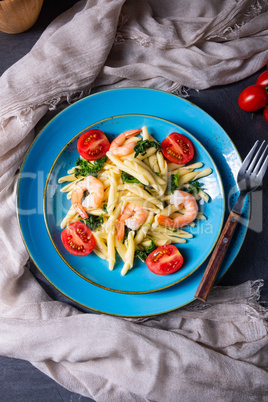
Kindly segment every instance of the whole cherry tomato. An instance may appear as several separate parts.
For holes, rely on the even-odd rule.
[[[256,84],[265,87],[268,85],[268,70],[264,72],[258,77]]]
[[[243,90],[239,97],[238,102],[239,105],[242,110],[252,112],[256,111],[262,108],[266,105],[268,104],[268,95],[265,88],[259,85],[252,85]]]
[[[268,122],[268,107],[265,107],[263,111],[263,116],[266,122]]]

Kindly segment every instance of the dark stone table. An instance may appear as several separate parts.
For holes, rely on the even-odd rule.
[[[264,120],[260,111],[253,114],[243,112],[238,108],[237,100],[240,93],[245,87],[254,84],[258,76],[264,69],[242,81],[225,86],[212,88],[199,92],[191,90],[188,99],[203,109],[219,123],[228,134],[237,148],[243,159],[256,139],[268,139],[268,124]],[[252,227],[258,226],[258,231],[249,228],[245,241],[236,259],[219,284],[226,286],[236,285],[248,280],[263,279],[265,280],[261,295],[261,301],[268,300],[268,230],[267,207],[268,193],[267,189],[268,173],[262,187],[262,191],[252,198]],[[89,401],[92,400],[68,391],[39,371],[26,361],[0,356],[0,401],[22,401],[33,402],[40,401],[44,402],[49,401]],[[76,0],[45,0],[40,16],[36,24],[28,31],[22,34],[10,35],[0,32],[0,75],[4,72],[7,68],[26,54],[32,47],[48,24],[57,16],[77,2]],[[32,263],[31,270],[51,297],[70,303],[66,298],[49,285]],[[256,224],[262,216],[262,226]]]

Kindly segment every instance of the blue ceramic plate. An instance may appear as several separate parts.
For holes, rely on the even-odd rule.
[[[146,316],[160,314],[180,307],[194,300],[194,295],[206,267],[207,260],[189,277],[177,284],[166,289],[156,292],[136,294],[129,294],[112,292],[92,284],[70,269],[60,256],[54,247],[49,237],[44,220],[43,199],[46,180],[52,165],[60,152],[69,141],[86,127],[98,121],[118,115],[137,114],[144,114],[165,119],[179,125],[192,134],[207,150],[217,165],[224,185],[226,206],[226,214],[233,204],[238,193],[236,178],[241,162],[239,154],[228,136],[224,131],[212,118],[199,108],[182,98],[160,91],[136,88],[126,88],[108,91],[92,95],[77,102],[57,115],[42,131],[31,146],[21,169],[21,177],[18,188],[18,213],[22,234],[31,257],[40,271],[55,288],[74,301],[81,305],[94,310],[108,314],[132,317]],[[244,224],[239,226],[235,233],[218,275],[218,279],[225,273],[237,255],[244,240],[247,228],[249,205],[244,206]]]
[[[192,136],[180,127],[163,119],[142,115],[125,115],[123,116],[116,116],[103,120],[85,128],[82,133],[77,133],[76,137],[66,145],[54,163],[46,185],[45,198],[45,217],[50,237],[52,242],[67,265],[84,278],[90,282],[109,290],[128,293],[134,293],[158,291],[178,283],[193,273],[203,262],[211,252],[221,230],[224,214],[224,195],[222,183],[217,168],[205,148]],[[195,228],[187,227],[187,231],[193,234],[193,238],[188,240],[187,243],[177,245],[184,258],[184,263],[181,269],[170,275],[154,275],[139,258],[135,258],[134,267],[124,276],[120,275],[124,263],[118,257],[114,270],[109,272],[107,261],[101,259],[93,253],[83,258],[72,255],[64,248],[61,239],[60,223],[71,206],[71,202],[59,189],[67,184],[57,185],[59,177],[66,176],[70,166],[74,166],[79,155],[77,151],[78,136],[89,129],[99,129],[103,131],[111,142],[114,137],[125,131],[141,126],[146,126],[153,137],[160,142],[168,135],[175,131],[184,134],[191,139],[195,149],[195,155],[190,163],[200,162],[204,164],[203,168],[211,167],[213,171],[210,175],[200,180],[204,186],[205,191],[210,195],[210,203],[200,202],[199,210],[205,214],[207,220],[196,220]]]

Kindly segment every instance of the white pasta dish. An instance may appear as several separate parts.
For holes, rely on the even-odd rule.
[[[100,258],[107,261],[107,268],[112,271],[116,265],[116,252],[123,260],[122,276],[135,266],[135,256],[145,261],[151,271],[160,275],[173,273],[182,266],[183,258],[175,244],[184,243],[192,238],[192,234],[186,228],[195,225],[196,220],[206,220],[204,214],[199,211],[199,201],[208,203],[209,197],[198,180],[212,173],[212,168],[203,166],[202,161],[184,164],[184,153],[189,156],[190,140],[186,141],[184,136],[174,137],[179,145],[167,141],[160,144],[155,140],[145,126],[140,129],[130,130],[119,135],[111,143],[102,140],[98,141],[98,130],[92,130],[83,134],[77,142],[83,145],[77,165],[68,170],[66,175],[57,180],[62,186],[60,191],[65,193],[70,202],[70,208],[61,223],[63,245],[68,251],[77,256],[86,256],[92,251]],[[92,138],[95,145],[90,147]],[[87,154],[91,160],[86,159]]]

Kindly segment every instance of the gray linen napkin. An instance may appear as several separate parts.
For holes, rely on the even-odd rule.
[[[158,317],[133,321],[101,315],[83,314],[73,307],[50,299],[26,267],[28,256],[21,238],[15,210],[16,171],[35,134],[35,125],[47,111],[66,100],[70,102],[95,90],[123,86],[145,86],[179,92],[185,87],[201,89],[238,80],[252,74],[264,65],[268,57],[267,44],[268,34],[267,1],[242,1],[226,0],[219,2],[203,0],[193,1],[157,1],[89,0],[79,2],[50,25],[30,53],[9,69],[0,79],[1,98],[0,117],[1,148],[0,157],[0,354],[25,359],[70,390],[100,401],[199,400],[201,395],[208,400],[247,400],[257,401],[268,398],[268,356],[267,311],[259,306],[257,302],[261,282],[249,283],[230,289],[215,288],[206,306],[196,302],[186,308]]]

